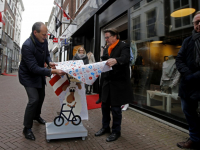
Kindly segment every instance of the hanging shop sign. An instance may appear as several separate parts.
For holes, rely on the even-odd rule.
[[[58,43],[58,38],[54,38],[53,41],[54,43]]]

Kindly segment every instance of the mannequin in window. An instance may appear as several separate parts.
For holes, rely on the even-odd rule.
[[[178,83],[180,76],[180,75],[176,68],[175,61],[174,57],[171,54],[169,57],[168,55],[168,60],[163,62],[162,71],[162,75],[160,83],[161,89],[162,92],[167,93],[178,93]],[[177,99],[177,98],[178,97],[174,98]]]

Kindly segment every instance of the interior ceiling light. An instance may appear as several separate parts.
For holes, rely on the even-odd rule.
[[[176,46],[176,48],[181,48],[183,46]]]
[[[160,43],[163,43],[163,41],[154,41],[150,43],[158,43],[156,44]]]
[[[195,12],[196,10],[193,8],[185,8],[183,9],[182,9],[175,11],[172,13],[171,12],[171,17],[182,17],[187,16]]]

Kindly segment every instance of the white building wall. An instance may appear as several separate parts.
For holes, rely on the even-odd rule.
[[[16,9],[15,20],[15,27],[14,38],[14,42],[19,46],[20,46],[21,32],[22,17],[22,14],[24,10],[22,0],[19,0],[17,3]]]
[[[4,12],[1,11],[4,11],[5,7],[5,0],[0,0],[0,12],[2,12],[2,17],[3,19]],[[1,22],[0,22],[0,39],[2,36],[3,23]]]

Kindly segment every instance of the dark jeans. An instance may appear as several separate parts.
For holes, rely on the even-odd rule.
[[[185,115],[187,121],[189,125],[189,131],[190,139],[194,142],[200,142],[200,120],[198,116],[197,110],[198,106],[198,101],[188,99],[188,100],[181,99],[182,109]]]
[[[39,117],[40,117],[42,106],[44,100],[45,94],[45,86],[42,87],[44,88],[37,88],[29,87],[25,87],[28,97],[28,103],[26,107],[24,118],[24,126],[27,128],[32,128],[33,122],[33,120]]]
[[[109,102],[105,103],[103,101],[101,106],[102,112],[102,117],[103,115],[102,122],[103,128],[110,128],[109,124],[110,125],[111,116],[110,118],[110,111],[112,112],[113,122],[112,129],[112,133],[118,133],[122,130],[121,129],[122,113],[121,106],[110,106],[110,103]]]

